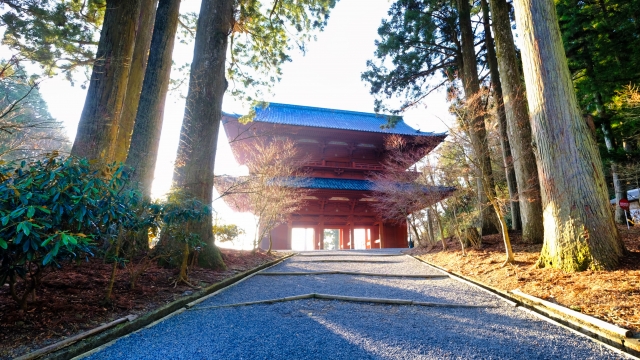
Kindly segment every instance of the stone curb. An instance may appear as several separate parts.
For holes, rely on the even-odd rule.
[[[64,348],[48,354],[43,354],[39,356],[45,359],[69,359],[83,354],[123,336],[127,335],[147,326],[169,315],[186,307],[186,305],[199,299],[236,283],[253,274],[266,268],[277,264],[297,254],[293,253],[282,257],[218,282],[194,294],[183,297],[170,303],[164,305],[159,308],[140,316],[132,321],[124,323],[100,333],[86,338]],[[30,354],[26,354],[22,356],[27,356]]]
[[[406,278],[429,279],[438,279],[449,278],[449,275],[428,275],[406,274],[392,274],[376,273],[360,272],[338,271],[316,271],[314,272],[263,272],[255,275],[264,276],[299,276],[322,275],[349,275],[358,276],[381,277],[395,277]]]
[[[594,324],[588,321],[587,322],[584,315],[582,320],[570,314],[573,310],[564,311],[544,305],[545,301],[527,294],[521,293],[526,296],[521,296],[512,292],[507,292],[490,286],[455,272],[446,269],[412,255],[408,255],[427,265],[442,271],[448,274],[453,278],[464,282],[496,295],[506,301],[527,309],[552,320],[578,332],[635,357],[640,357],[640,339],[636,337],[624,337],[619,334],[597,325],[601,320],[595,318]]]
[[[410,300],[382,298],[360,297],[315,293],[310,293],[301,295],[248,302],[209,306],[187,309],[190,311],[197,311],[246,306],[270,304],[308,299],[331,300],[335,300],[347,302],[366,303],[377,303],[393,305],[412,305],[430,307],[466,308],[492,308],[496,306],[488,305],[479,305],[457,304],[445,303],[425,302]]]

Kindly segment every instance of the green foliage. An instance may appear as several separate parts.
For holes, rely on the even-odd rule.
[[[213,225],[212,230],[216,240],[220,242],[231,242],[238,238],[238,236],[242,235],[246,232],[235,224],[217,224],[217,223]]]
[[[74,259],[84,255],[93,255],[92,246],[112,237],[115,229],[129,218],[128,197],[122,194],[121,190],[126,178],[122,167],[112,166],[94,170],[88,161],[71,158],[63,159],[52,156],[47,159],[29,162],[23,161],[19,164],[4,164],[0,166],[0,251],[0,285],[9,283],[14,297],[23,307],[27,298],[20,299],[13,290],[19,277],[31,283],[28,292],[37,288],[43,268],[55,265],[66,259]]]
[[[238,2],[234,27],[230,40],[230,64],[227,68],[228,77],[231,83],[231,91],[234,96],[238,96],[249,102],[262,97],[260,90],[280,80],[282,73],[281,65],[290,60],[290,52],[296,48],[304,52],[306,43],[315,38],[311,31],[323,29],[327,22],[330,10],[335,6],[336,0],[274,0],[266,4],[257,0],[242,0]]]
[[[20,57],[40,64],[46,74],[50,75],[58,69],[62,70],[70,81],[73,71],[79,67],[83,67],[93,64],[97,42],[95,36],[99,31],[106,6],[106,0],[6,0],[1,2],[3,13],[0,17],[0,24],[4,25],[5,31],[2,43],[18,53]]]
[[[637,86],[640,82],[640,28],[637,23],[640,18],[640,0],[609,0],[593,1],[557,0],[556,5],[564,46],[580,106],[585,113],[593,115],[601,150],[601,155],[605,161],[614,161],[619,164],[634,160],[638,154],[624,152],[622,148],[623,141],[638,143],[637,135],[640,130],[637,119],[627,111],[621,98],[629,87]],[[611,132],[612,150],[605,147],[603,127]]]
[[[621,90],[626,85],[640,81],[640,29],[637,22],[640,17],[640,0],[609,0],[593,1],[557,0],[556,6],[565,49],[581,107],[594,115],[599,104],[595,93],[601,93],[603,103],[609,103],[617,90]]]
[[[154,207],[156,216],[156,223],[160,232],[160,239],[156,247],[158,251],[166,255],[162,261],[173,266],[179,265],[184,251],[184,244],[188,244],[189,252],[199,252],[207,245],[202,240],[196,230],[191,231],[191,225],[205,219],[210,212],[210,207],[189,195],[185,191],[173,190],[168,196],[166,201],[155,203]]]
[[[369,60],[367,64],[368,70],[362,74],[362,79],[371,85],[370,93],[376,96],[375,108],[377,112],[382,110],[397,113],[420,102],[434,90],[451,83],[458,77],[461,61],[461,52],[458,39],[458,16],[456,8],[451,1],[429,0],[397,0],[391,6],[389,11],[390,19],[384,20],[378,30],[380,40],[376,40],[377,49],[375,53],[376,60]],[[385,104],[385,100],[395,96],[404,100],[399,109]]]
[[[15,57],[5,61],[0,61],[0,160],[17,160],[40,157],[47,153],[55,151],[68,151],[70,146],[61,123],[55,120],[48,111],[47,105],[38,90],[38,82],[31,76],[19,65],[19,61]]]

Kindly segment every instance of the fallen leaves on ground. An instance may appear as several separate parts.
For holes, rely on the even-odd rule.
[[[467,249],[467,256],[462,255],[459,242],[449,238],[446,251],[442,251],[440,243],[428,252],[424,249],[415,249],[411,253],[424,260],[496,288],[507,291],[517,289],[529,294],[593,316],[636,332],[640,332],[640,254],[640,226],[629,229],[620,225],[619,230],[628,252],[623,258],[618,269],[611,271],[588,271],[573,273],[568,273],[555,269],[540,269],[535,266],[542,245],[532,245],[522,244],[518,233],[510,234],[515,256],[515,264],[501,267],[505,259],[504,245],[500,235],[484,236],[482,249]]]
[[[129,273],[123,269],[119,269],[114,288],[114,297],[109,305],[103,303],[107,283],[111,272],[112,264],[105,263],[102,258],[91,258],[87,261],[63,265],[62,269],[50,271],[44,276],[41,287],[36,294],[36,301],[29,301],[27,311],[20,311],[10,297],[8,286],[0,286],[0,354],[0,358],[12,358],[59,341],[63,339],[131,314],[141,315],[193,292],[192,288],[182,285],[174,286],[174,280],[177,275],[177,270],[154,265],[141,275],[134,290],[130,289]],[[268,255],[263,252],[257,252],[221,249],[227,268],[224,272],[196,267],[191,269],[189,275],[190,281],[203,287],[215,283],[283,256],[285,252]]]

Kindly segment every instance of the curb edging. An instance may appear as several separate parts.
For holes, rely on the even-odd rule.
[[[42,354],[38,358],[57,360],[69,359],[81,355],[121,337],[130,334],[162,319],[186,307],[188,304],[234,284],[268,267],[273,266],[297,254],[295,252],[282,257],[228,278],[211,285],[200,291],[189,296],[185,296],[138,317],[134,320],[121,324],[92,336],[83,339],[74,344],[70,344],[62,349],[46,354]],[[21,356],[26,356],[30,354],[25,354]]]
[[[624,352],[635,357],[640,357],[640,339],[636,338],[625,338],[593,324],[588,323],[572,316],[570,313],[562,312],[552,308],[544,306],[544,300],[540,299],[540,302],[535,301],[536,297],[526,294],[526,297],[498,289],[485,284],[458,273],[449,270],[412,255],[408,255],[427,265],[449,274],[453,278],[498,296],[503,300],[536,313],[598,341]]]

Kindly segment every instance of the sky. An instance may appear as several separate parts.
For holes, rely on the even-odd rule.
[[[272,88],[272,94],[263,100],[271,102],[366,112],[373,112],[374,100],[367,86],[360,78],[362,72],[366,70],[366,61],[373,58],[375,49],[374,41],[378,38],[377,30],[392,3],[388,0],[340,0],[332,12],[324,32],[317,34],[317,41],[309,43],[305,55],[297,52],[292,55],[292,62],[284,64],[282,80]],[[153,196],[160,197],[170,189],[173,167],[184,110],[184,100],[173,93],[167,100],[153,191]],[[52,116],[63,122],[70,139],[74,139],[86,93],[79,85],[71,86],[64,78],[52,78],[41,83],[40,91],[47,103]],[[435,91],[426,100],[424,104],[403,114],[405,121],[412,126],[423,131],[445,132],[451,117],[448,113],[444,93]],[[237,175],[246,171],[234,162],[224,131],[220,132],[216,160],[215,173]],[[250,214],[235,215],[219,200],[214,202],[213,207],[226,222],[245,223],[252,221]],[[189,63],[193,55],[193,46],[175,43],[174,60],[177,64]],[[223,112],[246,114],[248,110],[239,102],[226,95],[223,104]],[[199,12],[199,0],[183,0],[180,12]]]

